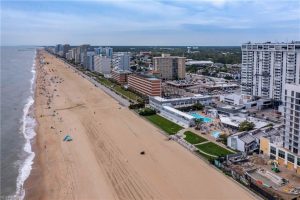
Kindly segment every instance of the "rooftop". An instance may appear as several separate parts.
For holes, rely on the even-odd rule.
[[[161,80],[152,75],[146,74],[133,74],[131,75],[136,76],[149,80]]]
[[[251,117],[244,117],[236,116],[228,117],[224,115],[220,115],[220,119],[222,123],[226,124],[231,126],[238,127],[241,122],[245,121],[249,121],[254,123],[256,129],[264,127],[270,123],[268,122],[257,118]]]
[[[112,72],[118,73],[121,74],[126,74],[133,73],[131,71],[127,70],[113,70]]]
[[[192,61],[188,61],[187,60],[186,65],[200,65],[213,64],[213,62],[211,61],[204,61],[190,60]]]
[[[211,96],[205,96],[198,94],[196,95],[195,95],[192,97],[185,97],[177,98],[167,99],[157,96],[151,97],[158,101],[163,102],[167,102],[178,101],[183,100],[198,99],[211,98]]]
[[[186,113],[180,111],[172,107],[168,106],[163,106],[163,109],[167,110],[171,112],[186,118],[190,120],[192,120],[196,118]]]

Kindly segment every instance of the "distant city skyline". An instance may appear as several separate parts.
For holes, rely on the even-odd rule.
[[[113,46],[141,46],[145,45],[160,46],[238,46],[248,41],[255,42],[286,42],[294,40],[300,40],[300,1],[296,0],[277,1],[273,0],[189,0],[185,1],[157,0],[147,0],[143,1],[131,0],[120,0],[110,1],[106,0],[84,1],[59,0],[43,1],[34,0],[30,1],[21,0],[13,1],[3,0],[1,4],[1,45],[54,45],[58,43],[76,45],[85,44]]]

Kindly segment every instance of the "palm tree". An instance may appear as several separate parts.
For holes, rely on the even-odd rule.
[[[196,130],[200,130],[202,127],[202,125],[204,122],[202,118],[198,119],[195,119],[195,123],[196,127],[195,128]]]

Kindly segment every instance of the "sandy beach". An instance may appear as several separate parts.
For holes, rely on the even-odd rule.
[[[131,112],[128,108],[124,107],[101,90],[70,69],[60,60],[45,52],[40,52],[49,64],[37,67],[35,114],[38,124],[34,148],[36,155],[34,167],[29,178],[26,182],[26,199],[136,199],[235,199],[240,200],[255,199],[251,194],[240,186],[193,155],[174,141],[168,141],[155,126]],[[64,143],[63,139],[68,133],[74,141]],[[140,151],[145,151],[145,155],[141,155]]]

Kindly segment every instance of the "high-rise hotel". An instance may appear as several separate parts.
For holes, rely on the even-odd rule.
[[[285,84],[300,84],[300,42],[282,43],[268,43],[247,43],[242,45],[242,64],[241,75],[242,93],[250,95],[273,99],[277,101],[284,101],[285,89],[284,91]]]
[[[286,84],[284,90],[284,116],[285,132],[283,140],[283,146],[287,149],[296,154],[300,155],[300,85],[298,84]]]

